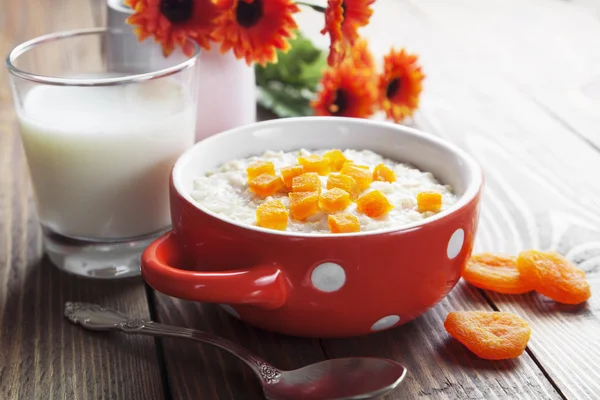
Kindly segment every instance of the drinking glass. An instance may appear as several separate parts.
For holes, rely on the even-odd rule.
[[[148,244],[170,226],[168,188],[170,170],[177,157],[194,143],[197,106],[197,71],[195,67],[199,50],[194,42],[194,55],[188,56],[177,50],[168,57],[163,56],[160,46],[149,40],[132,49],[123,48],[122,43],[131,39],[131,31],[113,28],[94,28],[48,34],[18,45],[8,54],[7,61],[15,108],[28,164],[46,251],[51,261],[62,270],[79,275],[98,278],[128,277],[140,274],[139,262],[141,253]]]

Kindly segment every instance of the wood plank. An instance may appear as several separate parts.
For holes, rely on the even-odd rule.
[[[377,3],[373,21],[365,31],[379,56],[391,45],[405,46],[419,53],[427,76],[421,107],[413,122],[419,128],[453,141],[475,156],[485,170],[486,184],[477,249],[513,253],[525,248],[553,249],[564,253],[588,272],[593,292],[600,291],[598,272],[600,205],[597,200],[600,190],[596,172],[600,167],[600,158],[595,141],[589,138],[597,138],[597,109],[572,106],[571,121],[579,117],[580,125],[575,129],[555,114],[557,106],[549,107],[541,99],[554,101],[577,84],[579,73],[598,65],[598,49],[589,38],[600,33],[600,23],[589,14],[570,6],[570,2],[531,0],[526,2],[509,0],[482,2],[467,0],[452,2],[423,0],[393,3],[382,1]],[[600,358],[598,299],[594,296],[588,303],[578,307],[561,306],[538,295],[506,296],[486,294],[495,308],[516,312],[531,322],[533,330],[529,351],[565,398],[590,399],[597,398],[599,374],[594,367]],[[467,304],[455,303],[465,293],[455,290],[449,295],[450,306],[439,305],[432,313],[440,315],[429,340],[437,334],[443,337],[440,321],[451,309],[468,309]],[[328,357],[356,353],[357,343],[344,347],[328,342],[325,346]],[[468,397],[483,398],[505,395],[497,389],[487,393],[473,383]],[[360,343],[370,349],[380,346],[382,338],[364,338]],[[528,378],[519,376],[520,385],[508,385],[510,396],[520,391]],[[426,386],[428,366],[415,378]],[[389,335],[400,340],[409,328],[404,327]],[[431,312],[414,323],[420,326],[432,318]],[[395,26],[394,35],[385,34],[385,28]],[[376,11],[385,4],[385,14]],[[461,397],[457,393],[443,398]],[[405,396],[417,394],[416,388]],[[399,360],[406,357],[398,351]]]
[[[177,299],[155,292],[158,319],[162,323],[193,328],[213,333],[239,344],[249,351],[280,369],[289,370],[298,368],[325,359],[319,340],[297,338],[274,334],[253,327],[230,316],[216,305],[190,302]],[[172,398],[184,400],[192,398],[199,400],[210,399],[241,399],[248,400],[264,398],[259,382],[252,372],[247,366],[230,354],[210,346],[178,339],[162,340]]]
[[[70,276],[60,272],[42,256],[41,236],[31,193],[28,171],[17,129],[8,85],[1,85],[0,90],[0,327],[0,346],[2,353],[0,360],[0,399],[161,399],[164,393],[155,344],[153,338],[89,332],[71,324],[62,316],[65,301],[89,301],[116,308],[133,316],[148,317],[149,313],[145,287],[140,278],[123,281],[94,281]],[[93,13],[101,13],[100,2],[60,1],[46,1],[44,5],[37,1],[5,3],[0,16],[0,53],[6,54],[11,47],[21,41],[58,29],[91,26]],[[0,80],[8,81],[5,68],[0,68]]]

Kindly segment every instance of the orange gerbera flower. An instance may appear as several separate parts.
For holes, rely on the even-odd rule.
[[[373,11],[370,7],[374,2],[376,0],[343,0],[343,13],[342,32],[344,39],[353,45],[358,38],[358,28],[368,25],[371,16]]]
[[[375,70],[375,61],[372,54],[369,49],[368,45],[368,41],[364,38],[359,38],[354,44],[351,49],[350,56],[352,59],[352,61],[357,68],[363,68],[371,70]]]
[[[381,108],[385,111],[387,116],[397,122],[412,114],[419,104],[419,97],[422,90],[422,82],[425,77],[417,63],[417,55],[407,54],[403,48],[400,52],[393,49],[390,53],[384,57],[384,71],[379,80],[379,95]]]
[[[200,46],[206,49],[210,49],[210,43],[215,26],[215,19],[220,13],[219,9],[209,0],[126,0],[126,4],[135,11],[126,21],[134,27],[133,31],[141,42],[152,35],[161,45],[165,56],[170,55],[176,45],[181,46],[186,54],[190,55],[193,50],[188,38],[195,40]]]
[[[342,27],[343,17],[343,0],[328,0],[328,5],[324,12],[325,16],[325,27],[321,30],[321,34],[325,34],[328,33],[330,37],[330,49],[328,57],[328,65],[333,66],[339,64],[344,57],[344,54],[346,49],[345,43],[343,43]]]
[[[375,0],[328,0],[327,7],[324,12],[325,14],[325,26],[321,32],[323,34],[328,33],[330,37],[330,51],[328,59],[328,65],[333,66],[338,64],[345,58],[350,46],[354,45],[359,36],[357,29],[367,25],[373,12],[370,6]]]
[[[377,100],[377,89],[372,77],[371,71],[363,69],[357,69],[349,59],[339,65],[337,68],[330,68],[324,71],[321,82],[322,87],[316,98],[312,103],[316,115],[323,116],[338,116],[362,118],[369,118],[374,112],[374,107]]]
[[[249,66],[253,61],[263,66],[268,62],[277,62],[277,49],[287,51],[291,46],[287,38],[295,38],[294,30],[298,27],[292,16],[301,9],[291,0],[224,0],[221,4],[232,5],[217,20],[218,27],[214,32],[214,39],[221,42],[221,51],[225,53],[232,48],[237,58],[245,58]]]

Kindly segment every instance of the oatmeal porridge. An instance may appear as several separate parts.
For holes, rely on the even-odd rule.
[[[406,225],[429,217],[451,206],[457,199],[449,186],[440,184],[431,173],[421,171],[409,165],[389,160],[369,150],[330,150],[310,151],[303,149],[289,152],[277,151],[266,151],[263,155],[233,160],[195,179],[191,197],[201,206],[223,217],[236,222],[273,229],[316,234],[370,231]]]

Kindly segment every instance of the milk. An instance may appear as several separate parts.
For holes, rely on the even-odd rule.
[[[170,170],[177,157],[194,142],[195,128],[195,106],[178,82],[162,79],[133,85],[93,87],[36,86],[27,93],[18,112],[23,142],[30,169],[40,219],[43,225],[64,236],[92,239],[111,239],[135,237],[156,232],[170,225],[168,187]]]

